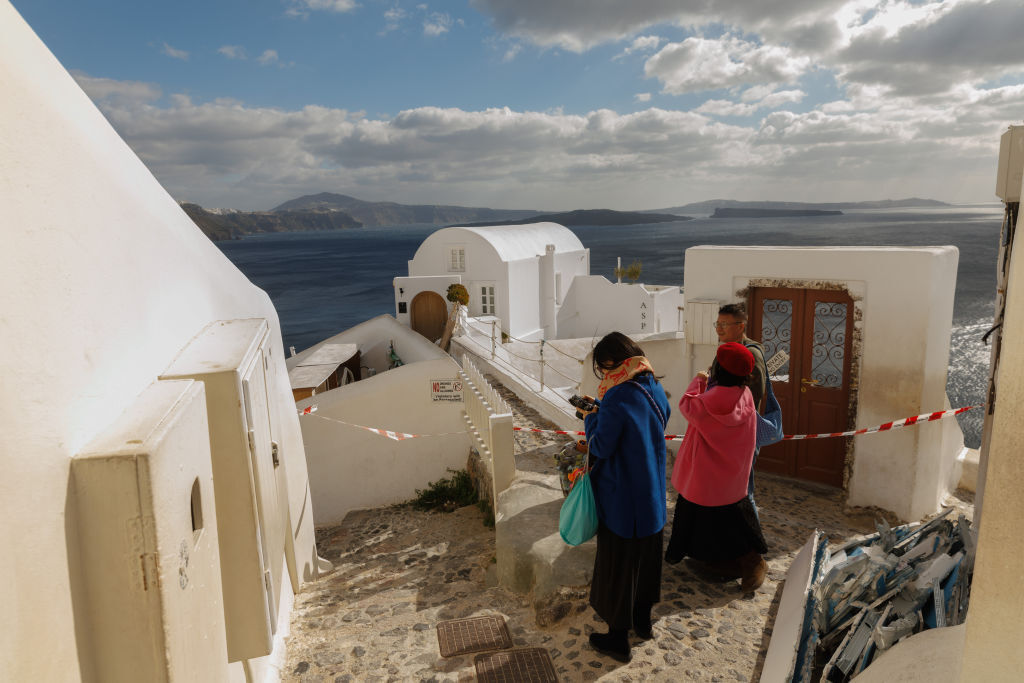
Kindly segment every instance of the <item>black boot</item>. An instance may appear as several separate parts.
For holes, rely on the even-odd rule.
[[[610,629],[608,633],[593,633],[589,636],[589,640],[591,647],[600,653],[607,655],[620,662],[627,663],[630,661],[630,649],[627,629]]]
[[[650,640],[653,636],[651,616],[652,605],[647,603],[635,603],[633,613],[633,630],[638,637],[643,640]]]

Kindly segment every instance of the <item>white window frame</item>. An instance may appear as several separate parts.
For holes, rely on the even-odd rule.
[[[496,310],[495,282],[477,282],[474,288],[479,295],[480,307],[480,315],[484,316],[487,315],[493,316],[497,315]]]
[[[466,263],[465,254],[466,249],[464,245],[453,245],[448,248],[447,272],[465,272]]]

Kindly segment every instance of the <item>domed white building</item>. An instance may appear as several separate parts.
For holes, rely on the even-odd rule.
[[[474,317],[493,316],[499,320],[501,330],[512,336],[527,340],[555,337],[558,311],[574,277],[589,275],[590,254],[573,232],[558,223],[544,222],[524,225],[444,228],[427,237],[409,262],[409,276],[394,278],[396,318],[432,340],[440,338],[447,316],[446,290],[452,284],[461,283],[470,291],[469,314]]]

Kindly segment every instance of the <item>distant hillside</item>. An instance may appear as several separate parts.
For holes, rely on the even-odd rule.
[[[835,210],[803,209],[774,209],[751,208],[726,208],[718,207],[714,211],[710,218],[761,218],[784,217],[801,217],[842,215],[843,211]]]
[[[660,213],[686,213],[711,215],[718,208],[746,209],[809,210],[889,209],[895,208],[951,206],[947,203],[935,200],[916,198],[898,200],[885,200],[854,202],[813,203],[774,201],[742,201],[723,199],[708,200],[670,208],[655,210]]]
[[[492,224],[497,221],[518,219],[536,215],[537,210],[510,210],[442,205],[409,205],[390,202],[368,202],[345,195],[325,192],[319,194],[303,196],[284,203],[274,208],[273,212],[302,210],[325,211],[343,211],[366,226],[414,224],[426,224],[443,225],[470,222],[485,222]]]
[[[691,220],[692,217],[676,215],[645,212],[627,212],[603,209],[577,210],[566,212],[531,216],[523,219],[474,223],[469,224],[459,223],[459,227],[479,227],[493,225],[517,225],[540,222],[554,222],[565,226],[584,225],[634,225]]]
[[[199,205],[188,203],[181,203],[181,207],[204,233],[214,241],[237,238],[251,234],[277,232],[336,230],[362,227],[361,223],[346,213],[338,211],[321,211],[305,210],[295,211],[249,212],[234,211],[214,213],[206,210]]]

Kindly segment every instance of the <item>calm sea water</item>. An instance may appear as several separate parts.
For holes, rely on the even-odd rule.
[[[960,249],[949,378],[947,388],[952,406],[982,403],[990,351],[980,340],[991,325],[994,311],[995,275],[1002,210],[998,204],[925,210],[849,212],[841,216],[761,219],[722,219],[700,218],[690,221],[638,226],[582,226],[570,228],[591,251],[591,273],[611,278],[618,256],[625,266],[638,258],[644,267],[641,281],[654,284],[683,284],[685,249],[697,245],[852,246],[911,246],[954,245]],[[250,280],[269,294],[280,316],[285,345],[303,349],[378,314],[394,312],[392,278],[407,275],[407,264],[420,244],[437,226],[418,225],[353,229],[338,232],[266,234],[217,244]],[[969,447],[980,443],[981,410],[959,416]]]

